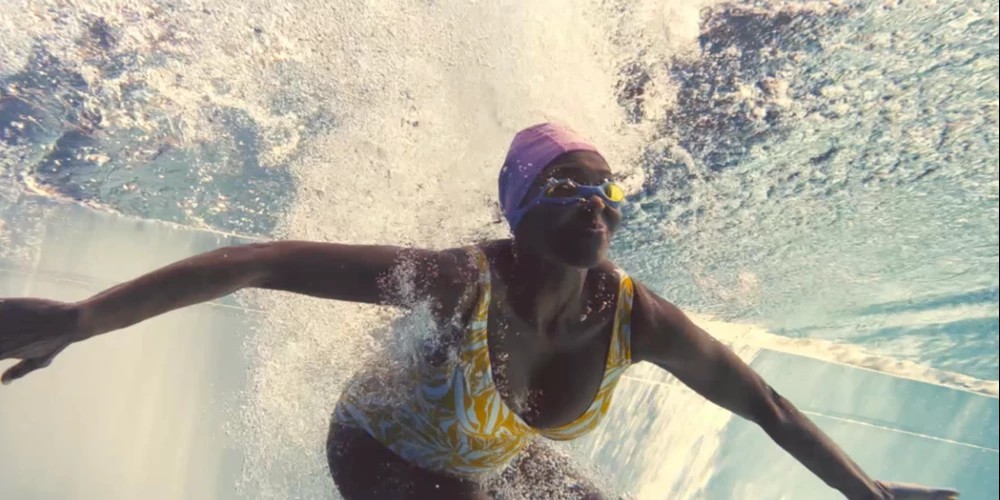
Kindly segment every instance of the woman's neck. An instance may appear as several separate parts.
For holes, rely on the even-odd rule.
[[[534,252],[528,251],[512,242],[509,248],[509,264],[505,279],[508,303],[521,318],[533,323],[544,332],[559,332],[565,326],[578,323],[587,312],[585,295],[588,269],[569,266]]]

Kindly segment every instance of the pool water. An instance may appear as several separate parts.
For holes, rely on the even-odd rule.
[[[611,249],[616,262],[728,344],[877,478],[958,488],[966,499],[998,496],[998,290],[998,2],[545,2],[292,3],[157,1],[147,3],[16,0],[0,22],[0,295],[75,300],[169,262],[220,246],[277,238],[418,245],[438,248],[506,235],[493,202],[498,163],[514,130],[543,119],[566,121],[599,143],[629,189],[624,225]],[[321,449],[331,405],[374,333],[388,324],[384,311],[281,294],[247,292],[165,316],[70,349],[51,367],[0,391],[0,498],[335,498]],[[606,425],[570,449],[608,487],[642,498],[837,498],[752,426],[712,406],[652,366],[635,366],[625,375]]]

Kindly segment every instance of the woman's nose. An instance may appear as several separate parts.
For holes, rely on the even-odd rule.
[[[584,200],[586,207],[594,211],[600,211],[605,208],[606,204],[603,198],[595,194]]]

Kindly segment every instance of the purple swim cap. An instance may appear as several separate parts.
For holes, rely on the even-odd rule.
[[[526,212],[521,206],[533,182],[548,164],[564,153],[575,151],[588,151],[600,154],[598,150],[584,138],[567,127],[551,123],[543,123],[524,129],[516,134],[510,146],[498,180],[500,203],[502,211],[512,230],[516,227]]]

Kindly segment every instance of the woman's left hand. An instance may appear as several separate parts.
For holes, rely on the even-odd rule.
[[[893,500],[956,500],[960,494],[957,491],[949,489],[937,488],[931,488],[913,484],[896,483],[883,481],[877,481],[885,490],[889,492]]]

